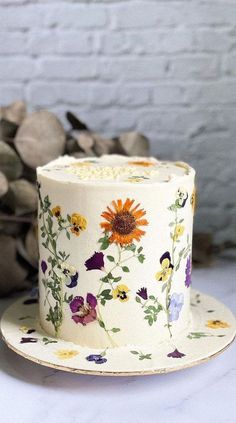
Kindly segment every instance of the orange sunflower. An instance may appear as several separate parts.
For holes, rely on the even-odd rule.
[[[99,225],[107,232],[110,233],[109,242],[118,244],[123,245],[127,245],[131,244],[134,240],[139,241],[141,237],[146,233],[138,227],[148,225],[148,221],[142,217],[146,214],[146,211],[139,208],[140,204],[133,205],[135,200],[128,199],[123,203],[121,199],[112,202],[113,210],[111,207],[107,207],[107,210],[103,212],[101,216],[107,221],[103,222]]]

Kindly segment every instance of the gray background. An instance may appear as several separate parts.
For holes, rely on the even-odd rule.
[[[1,0],[0,5],[0,103],[6,104],[19,98],[27,100],[30,110],[46,107],[62,117],[67,109],[75,112],[94,129],[106,135],[114,135],[124,131],[139,130],[151,138],[152,152],[160,158],[183,159],[193,165],[198,172],[199,206],[195,222],[195,230],[214,231],[216,243],[227,239],[236,240],[236,174],[235,170],[236,152],[235,140],[236,120],[236,1],[217,0],[139,1],[132,0],[122,1],[77,1],[43,0],[39,1]]]

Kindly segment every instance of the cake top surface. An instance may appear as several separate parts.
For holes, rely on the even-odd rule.
[[[152,157],[130,157],[118,155],[104,155],[99,158],[95,157],[79,159],[68,156],[62,156],[42,167],[37,168],[38,174],[57,181],[79,183],[101,183],[105,181],[112,183],[123,183],[148,184],[158,182],[166,182],[183,177],[190,174],[195,174],[194,169],[184,162],[164,161],[160,161]]]

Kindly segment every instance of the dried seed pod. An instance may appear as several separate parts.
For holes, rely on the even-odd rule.
[[[119,138],[119,143],[123,150],[125,155],[132,156],[141,156],[145,157],[149,155],[149,140],[143,135],[137,132],[126,132],[128,133],[123,133]]]
[[[4,235],[0,235],[0,252],[1,250],[0,259],[0,296],[4,296],[15,290],[21,290],[26,288],[30,286],[26,279],[28,271],[22,267],[17,261],[16,252],[17,254],[16,245],[16,240],[9,236]]]
[[[19,157],[14,150],[14,149],[2,141],[0,141],[0,171],[6,176],[8,180],[14,180],[18,178],[22,173],[23,167]]]
[[[37,208],[37,194],[36,187],[25,179],[20,179],[10,183],[8,192],[4,198],[4,204],[8,206],[11,210],[15,212],[16,216],[25,215],[23,214],[35,212]]]
[[[4,119],[11,122],[15,123],[18,127],[21,124],[26,116],[26,104],[22,101],[16,101],[10,105],[6,107],[0,107],[0,119]]]
[[[65,147],[65,132],[58,118],[52,113],[45,110],[35,112],[26,117],[16,134],[15,143],[16,148],[20,155],[24,163],[25,163],[32,168],[43,165],[63,154]]]
[[[8,181],[5,175],[1,172],[0,173],[0,197],[4,196],[7,193],[8,189]]]

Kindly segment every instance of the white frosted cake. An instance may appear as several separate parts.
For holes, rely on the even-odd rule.
[[[120,347],[130,345],[157,345],[166,340],[174,339],[187,329],[191,319],[190,304],[192,229],[195,198],[194,180],[196,172],[184,162],[162,162],[152,158],[128,157],[113,155],[87,159],[77,159],[65,156],[37,169],[39,200],[39,246],[40,252],[39,281],[40,325],[49,335],[92,348]]]

